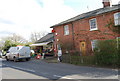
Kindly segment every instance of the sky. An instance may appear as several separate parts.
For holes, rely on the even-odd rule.
[[[49,27],[56,24],[73,17],[83,13],[103,7],[102,2],[102,0],[0,0],[0,38],[11,35],[14,33],[20,35],[28,40],[29,40],[31,32],[40,32],[42,31],[51,32],[52,29]],[[118,4],[119,0],[111,0],[112,4]]]

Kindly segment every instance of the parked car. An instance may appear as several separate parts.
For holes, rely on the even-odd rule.
[[[19,46],[17,47],[11,47],[6,54],[5,58],[6,58],[7,61],[12,60],[16,62],[16,61],[23,60],[29,61],[30,60],[30,56],[31,50],[30,52],[30,47],[24,46]]]

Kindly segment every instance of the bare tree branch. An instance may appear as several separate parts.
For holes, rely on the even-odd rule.
[[[31,42],[34,42],[38,40],[47,34],[49,32],[43,31],[39,32],[32,32],[30,38]]]

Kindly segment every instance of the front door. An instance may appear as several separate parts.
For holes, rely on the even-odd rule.
[[[82,56],[85,56],[86,54],[86,42],[82,41],[81,43],[80,41],[80,50],[82,54]]]

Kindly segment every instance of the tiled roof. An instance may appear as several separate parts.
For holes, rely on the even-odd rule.
[[[100,8],[100,9],[95,10],[85,13],[79,15],[67,20],[52,26],[49,28],[53,28],[57,26],[58,26],[72,22],[78,20],[91,17],[94,16],[105,13],[113,11],[120,10],[120,3],[119,5],[115,5],[111,7]]]
[[[39,43],[52,41],[54,40],[54,36],[53,33],[48,33],[48,34],[37,41],[34,43]]]

